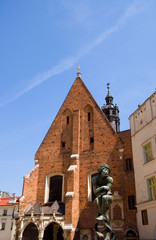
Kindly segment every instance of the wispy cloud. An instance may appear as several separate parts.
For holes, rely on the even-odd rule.
[[[34,88],[50,78],[67,70],[74,66],[77,62],[79,62],[82,57],[86,55],[99,45],[108,37],[114,33],[119,31],[127,22],[130,18],[137,14],[141,11],[146,9],[145,2],[146,1],[139,0],[135,0],[133,4],[128,7],[125,11],[125,12],[114,25],[100,34],[97,38],[82,49],[79,51],[77,55],[69,57],[63,60],[53,67],[48,71],[41,73],[37,74],[36,76],[31,79],[29,79],[25,82],[28,82],[27,86],[23,87],[23,89],[15,94],[15,95],[5,100],[0,103],[0,107],[3,107],[17,99]]]

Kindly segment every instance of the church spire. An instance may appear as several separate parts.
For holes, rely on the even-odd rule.
[[[107,83],[107,87],[108,91],[106,98],[105,97],[106,103],[102,108],[102,110],[108,119],[115,131],[118,132],[120,131],[120,124],[119,113],[119,109],[117,105],[115,103],[115,107],[113,103],[113,98],[111,94],[110,93],[110,85],[111,84]]]

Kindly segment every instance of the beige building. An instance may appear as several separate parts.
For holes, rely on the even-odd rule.
[[[156,92],[154,92],[142,105],[138,105],[138,109],[129,117],[130,123],[131,131],[133,154],[133,159],[135,175],[136,191],[137,221],[140,239],[156,239]]]
[[[0,192],[0,240],[15,240],[16,226],[16,222],[15,217],[18,213],[18,204],[17,199],[18,201],[19,197],[11,196],[9,194],[5,193],[5,195],[7,194],[8,196],[3,197],[4,193]]]

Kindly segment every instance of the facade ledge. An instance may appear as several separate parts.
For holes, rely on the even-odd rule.
[[[63,228],[65,230],[73,230],[73,225],[71,224],[65,224]]]
[[[74,173],[77,167],[77,165],[71,165],[68,169],[68,171],[74,171]]]
[[[140,203],[136,205],[138,211],[139,210],[151,208],[156,208],[156,200],[150,200],[152,201],[143,202],[145,203]]]
[[[153,163],[155,159],[156,158],[151,159],[150,161],[146,162],[144,162],[143,166],[146,166]]]
[[[68,192],[64,195],[67,197],[74,197],[74,192]]]
[[[78,159],[79,158],[79,154],[73,154],[69,157],[71,158],[75,158]]]
[[[112,229],[116,231],[124,231],[124,229],[123,228],[119,228],[113,227]]]
[[[119,149],[120,154],[122,152],[124,152],[124,149]]]

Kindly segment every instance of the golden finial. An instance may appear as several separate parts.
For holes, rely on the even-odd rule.
[[[80,69],[80,65],[78,68],[78,70],[77,77],[81,77]]]

